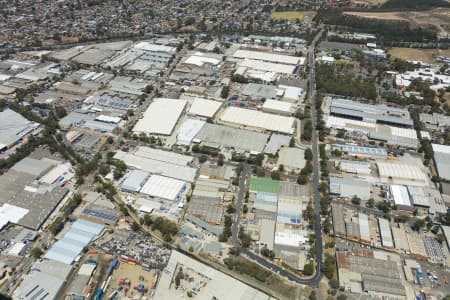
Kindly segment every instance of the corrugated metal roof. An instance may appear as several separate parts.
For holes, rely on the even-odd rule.
[[[149,175],[149,173],[144,171],[138,170],[132,170],[127,177],[123,182],[120,189],[133,192],[138,192],[141,188],[144,182]]]
[[[389,223],[389,221],[385,219],[381,218],[379,218],[378,221],[380,232],[382,244],[385,247],[392,248],[394,247],[393,240]]]
[[[45,258],[51,259],[57,261],[67,264],[71,264],[75,259],[81,252],[84,247],[88,245],[91,240],[96,236],[100,234],[104,227],[105,226],[79,219],[73,223],[70,229],[63,237],[53,245],[51,249],[46,253]]]
[[[142,188],[140,192],[149,196],[168,200],[175,201],[181,200],[181,194],[185,191],[187,187],[185,182],[178,180],[158,175],[152,175],[147,181]]]

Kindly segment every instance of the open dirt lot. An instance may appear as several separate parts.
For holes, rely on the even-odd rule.
[[[130,286],[128,291],[126,293],[123,289],[119,294],[119,299],[122,299],[126,297],[130,298],[141,293],[133,289],[133,287],[142,284],[148,289],[148,293],[142,294],[148,296],[152,292],[151,287],[154,279],[153,272],[148,271],[144,270],[138,265],[133,265],[123,262],[121,262],[118,269],[114,270],[109,286],[105,294],[108,297],[111,293],[119,288],[119,279],[130,279]],[[141,275],[144,280],[138,280]]]
[[[286,11],[284,12],[273,12],[271,16],[273,19],[277,19],[292,20],[298,19],[302,20],[306,18],[313,18],[315,14],[315,12],[311,11]]]
[[[414,60],[421,61],[427,63],[436,63],[436,58],[439,56],[450,56],[450,50],[430,49],[424,49],[402,48],[393,48],[388,51],[392,58],[399,58],[405,60]]]

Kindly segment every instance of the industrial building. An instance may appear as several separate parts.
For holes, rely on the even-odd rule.
[[[432,146],[434,154],[434,159],[439,177],[448,180],[450,180],[450,146],[437,144],[432,144]]]
[[[9,223],[17,223],[30,211],[27,209],[6,203],[0,206],[0,230],[1,230]]]
[[[259,244],[266,247],[270,250],[274,250],[274,246],[275,228],[276,223],[275,221],[267,219],[262,219],[259,221],[260,225],[260,233]]]
[[[301,64],[305,61],[305,57],[298,57],[278,54],[274,54],[270,53],[257,51],[241,50],[237,50],[233,55],[234,58],[243,59],[251,59],[266,62],[278,64],[295,65]]]
[[[0,151],[4,150],[8,148],[17,143],[27,135],[33,133],[39,128],[40,124],[35,122],[30,121],[21,116],[21,115],[10,109],[6,109],[0,112]]]
[[[328,115],[324,115],[325,127],[337,129],[345,129],[347,132],[367,135],[368,138],[375,140],[383,141],[389,144],[408,148],[417,149],[418,145],[418,140],[416,131],[414,129],[397,127],[381,124],[374,123],[339,117]]]
[[[295,108],[294,107],[291,103],[283,101],[268,99],[266,99],[263,104],[261,109],[265,112],[290,116],[295,112]]]
[[[347,173],[368,175],[371,173],[370,164],[370,163],[366,161],[362,161],[342,160],[337,160],[336,163],[340,170]]]
[[[24,300],[47,299],[51,300],[58,299],[63,288],[72,270],[72,266],[53,260],[43,260],[35,263],[32,268],[29,274],[24,277],[24,279],[16,289],[13,294],[14,299]]]
[[[346,230],[344,218],[344,208],[342,204],[340,204],[332,203],[331,208],[332,206],[332,215],[333,231],[335,236],[344,237],[346,236]]]
[[[183,198],[183,194],[187,191],[187,186],[185,182],[180,180],[175,179],[158,175],[151,175],[143,186],[140,191],[141,194],[149,197],[156,198],[163,200],[176,201],[181,201]]]
[[[261,153],[263,150],[269,138],[268,134],[243,129],[239,129],[223,125],[206,123],[202,128],[196,137],[196,140],[207,146],[218,148],[224,147],[244,152],[246,151],[251,152],[256,152]]]
[[[63,237],[54,244],[45,255],[45,258],[55,261],[70,265],[88,244],[102,233],[104,226],[91,222],[79,219],[71,225],[70,230],[65,233]]]
[[[176,165],[185,166],[191,164],[195,158],[192,156],[180,154],[173,152],[154,148],[142,146],[136,150],[135,155],[146,158],[162,162],[175,164]]]
[[[406,186],[398,185],[390,185],[390,193],[394,202],[394,203],[398,210],[410,211],[411,213],[414,209],[413,208],[408,190]]]
[[[129,95],[136,97],[144,95],[144,90],[148,84],[144,81],[140,80],[134,80],[130,77],[128,77],[116,76],[114,79],[109,82],[110,87],[110,91],[120,94],[125,94],[123,95],[131,96]]]
[[[197,169],[186,165],[190,161],[194,158],[166,151],[154,149],[147,151],[151,148],[141,150],[139,149],[147,147],[139,147],[137,151],[133,153],[129,152],[117,151],[114,158],[124,161],[126,165],[132,168],[141,170],[152,174],[156,174],[189,182],[194,182],[197,175]],[[159,151],[167,155],[150,156],[156,153],[152,150]]]
[[[333,195],[344,198],[351,198],[356,196],[363,200],[367,200],[371,197],[370,194],[370,184],[366,181],[350,177],[330,177],[329,181],[330,185],[330,194]]]
[[[435,188],[430,187],[414,186],[408,186],[408,192],[410,196],[411,201],[415,209],[417,209],[419,213],[424,214],[432,214],[430,215],[445,214],[447,211],[447,207],[439,190]]]
[[[264,149],[264,153],[275,155],[281,148],[289,145],[291,138],[290,136],[277,134],[271,134],[270,139],[266,145]]]
[[[87,111],[72,111],[66,116],[60,120],[59,119],[59,124],[63,130],[67,130],[73,127],[79,127],[87,129],[94,131],[105,133],[111,133],[118,127],[118,123],[111,123],[108,119],[105,123],[104,118],[97,119],[96,114],[90,113]]]
[[[180,126],[178,130],[177,139],[177,145],[188,146],[190,145],[206,123],[206,121],[194,119],[186,119]]]
[[[191,215],[185,213],[184,220],[191,223],[200,229],[206,231],[207,233],[217,237],[221,236],[220,235],[223,231],[223,227],[219,226],[212,225],[206,222],[201,219]]]
[[[143,118],[138,121],[133,129],[134,132],[161,135],[170,135],[177,123],[188,101],[183,100],[162,98],[155,98],[144,114]]]
[[[223,203],[221,198],[215,197],[210,197],[194,195],[191,199],[188,206],[187,213],[191,215],[201,219],[210,224],[216,225],[220,225],[224,211]],[[196,189],[194,191],[198,190],[196,185]]]
[[[188,114],[194,116],[198,116],[208,118],[213,118],[222,105],[222,102],[207,99],[199,98],[195,98],[192,102],[192,103],[188,112]]]
[[[371,243],[370,226],[369,220],[369,216],[363,213],[358,213],[358,220],[359,226],[360,240],[365,243]]]
[[[214,67],[218,67],[222,60],[222,56],[214,53],[194,52],[196,53],[191,54],[187,59],[182,62],[183,64],[192,65],[199,67],[203,67],[204,65],[208,65]]]
[[[149,175],[149,173],[144,171],[138,170],[132,170],[126,177],[126,179],[122,182],[121,186],[121,190],[126,192],[133,193],[138,193],[141,189],[142,187]]]
[[[386,149],[382,148],[370,147],[359,146],[343,144],[332,144],[332,150],[337,149],[338,149],[348,155],[353,156],[372,158],[387,158],[388,154]]]
[[[291,117],[281,116],[263,112],[235,107],[228,107],[219,119],[223,122],[237,125],[241,125],[245,127],[255,128],[270,131],[283,133],[288,134],[292,134],[294,131],[295,118]]]
[[[398,184],[414,185],[421,186],[427,186],[428,182],[426,174],[422,171],[421,167],[396,161],[383,161],[379,160],[376,163],[380,179],[383,183]]]
[[[283,92],[282,93],[281,100],[295,104],[301,101],[304,96],[304,92],[303,88],[292,86],[282,85],[278,85],[278,90]]]
[[[388,248],[394,248],[394,244],[392,235],[390,225],[388,220],[383,218],[378,218],[378,223],[381,240],[382,246]]]
[[[408,128],[413,128],[413,121],[410,117],[408,110],[403,108],[399,108],[383,105],[375,105],[363,103],[345,99],[340,99],[336,98],[332,99],[328,98],[325,105],[329,108],[329,115],[333,116],[371,123]]]
[[[306,162],[305,158],[304,157],[304,152],[306,152],[302,149],[290,147],[285,147],[281,149],[280,149],[278,153],[278,158],[279,156],[278,163],[277,161],[278,166],[283,165],[285,170],[298,172],[305,166]]]
[[[277,96],[277,91],[275,86],[263,84],[255,83],[248,83],[244,88],[242,92],[241,92],[243,96],[250,97],[253,99],[257,100],[268,99],[275,99]]]
[[[68,190],[58,185],[51,185],[44,183],[40,183],[36,180],[36,176],[29,173],[17,172],[12,169],[0,176],[0,206],[8,204],[13,206],[6,206],[8,211],[19,211],[11,215],[21,216],[9,221],[31,229],[38,230],[47,219],[68,192]],[[39,169],[34,169],[29,171],[34,172]],[[27,212],[23,216],[23,209]],[[17,210],[15,207],[23,208]]]
[[[450,127],[450,116],[446,116],[446,115],[433,112],[432,114],[420,113],[419,115],[421,123],[422,122],[426,124],[427,125],[431,125],[437,128],[441,128]]]
[[[84,220],[92,222],[103,225],[114,226],[117,222],[119,220],[120,214],[113,208],[95,204],[89,204],[84,208],[80,214],[80,218]]]
[[[197,261],[176,251],[172,251],[167,267],[165,269],[166,271],[161,273],[161,277],[155,292],[154,299],[184,299],[185,295],[177,290],[172,283],[174,277],[178,272],[179,268],[182,268],[184,272],[195,274],[194,279],[194,284],[197,285],[196,280],[198,280],[198,286],[202,286],[196,294],[195,298],[201,300],[219,299],[228,300],[242,300],[246,299],[261,300],[271,300],[273,298],[227,275]]]
[[[367,293],[374,297],[401,300],[406,300],[405,286],[401,278],[399,268],[396,262],[389,258],[389,254],[379,251],[375,251],[363,249],[355,249],[351,252],[343,251],[337,252],[337,262],[339,283],[341,287],[354,293],[360,294]]]

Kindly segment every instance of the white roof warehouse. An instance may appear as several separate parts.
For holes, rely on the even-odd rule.
[[[144,114],[143,118],[138,121],[133,130],[135,132],[143,132],[148,134],[169,135],[171,134],[175,126],[187,103],[186,100],[171,99],[163,98],[156,98],[150,105]]]
[[[288,134],[292,134],[294,131],[294,123],[295,119],[292,117],[281,116],[254,110],[245,109],[234,107],[228,107],[220,118],[222,122],[237,124],[255,128],[264,129],[270,131],[279,132]]]

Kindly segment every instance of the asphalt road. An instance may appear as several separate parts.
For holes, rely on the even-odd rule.
[[[316,263],[316,271],[313,277],[308,279],[301,278],[279,266],[274,264],[268,260],[246,249],[242,249],[241,253],[245,255],[252,260],[276,273],[290,281],[300,284],[308,285],[314,287],[318,287],[322,276],[321,268],[323,253],[322,235],[320,209],[320,194],[319,189],[320,173],[320,169],[318,149],[318,135],[316,130],[313,130],[312,139],[313,165],[313,175],[311,183],[313,190],[313,196],[315,212],[315,227],[314,229],[316,238],[317,252],[315,259]],[[313,126],[313,128],[316,128],[317,122],[317,111],[315,107],[316,103],[315,87],[314,52],[315,44],[322,34],[322,30],[315,38],[311,46],[308,51],[309,55],[310,73],[310,86],[309,84],[311,103],[311,115]],[[240,195],[243,190],[240,182]],[[233,238],[233,244],[238,245],[234,243],[234,235]]]
[[[315,218],[314,228],[316,239],[316,246],[317,250],[316,257],[316,271],[314,276],[311,280],[311,285],[317,286],[322,277],[321,268],[323,252],[321,221],[320,210],[320,202],[319,183],[320,179],[318,145],[317,120],[316,98],[315,89],[316,84],[315,81],[315,64],[314,53],[315,43],[322,33],[319,33],[315,38],[309,50],[310,68],[310,87],[309,85],[311,104],[311,115],[313,127],[312,136],[313,169],[312,183]]]

